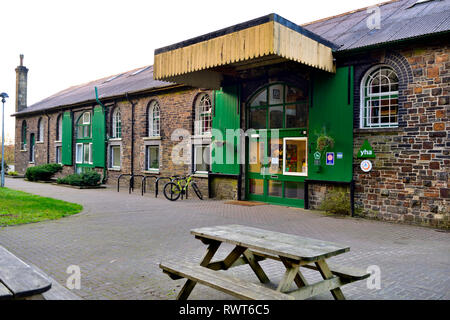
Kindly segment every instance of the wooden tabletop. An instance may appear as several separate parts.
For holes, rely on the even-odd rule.
[[[295,235],[276,232],[250,227],[239,225],[227,225],[223,226],[207,227],[190,230],[195,237],[211,239],[244,247],[271,255],[280,256],[300,261],[312,262],[328,258],[349,251],[350,247],[330,242],[303,237]]]
[[[4,248],[0,246],[0,299],[21,298],[32,296],[45,292],[51,288],[51,282],[40,274],[34,269]]]

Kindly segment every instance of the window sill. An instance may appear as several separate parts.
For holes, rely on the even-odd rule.
[[[161,140],[161,136],[152,136],[150,137],[144,137],[143,139],[144,141],[149,140]]]
[[[20,152],[27,152],[27,149],[21,149]]]
[[[205,172],[197,172],[192,175],[193,177],[202,178],[208,178],[208,176],[209,174]]]
[[[62,143],[62,140],[55,140],[54,143]]]
[[[117,141],[122,141],[122,138],[109,138],[108,141],[112,142]]]
[[[36,141],[36,144],[44,144],[44,141]]]
[[[121,171],[121,168],[108,168],[108,171]]]
[[[396,133],[401,131],[402,130],[398,127],[393,127],[389,128],[388,127],[384,128],[357,128],[353,130],[355,134],[356,133],[381,133],[385,132],[390,133]]]
[[[142,173],[147,174],[155,174],[159,175],[160,173],[160,171],[158,170],[143,170]]]

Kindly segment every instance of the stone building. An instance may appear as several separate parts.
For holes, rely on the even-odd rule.
[[[218,198],[260,201],[284,205],[318,209],[327,193],[336,188],[347,192],[353,213],[384,220],[449,227],[449,156],[450,1],[399,0],[387,2],[375,7],[362,9],[299,26],[275,14],[269,15],[155,50],[155,64],[69,88],[30,106],[26,105],[26,69],[22,64],[16,69],[19,100],[16,104],[16,170],[23,173],[28,166],[56,162],[64,164],[63,174],[93,170],[101,171],[106,183],[115,183],[119,174],[162,176],[193,174],[206,195]]]

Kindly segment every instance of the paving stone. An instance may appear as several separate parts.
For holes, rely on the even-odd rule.
[[[84,299],[174,299],[185,280],[173,281],[158,268],[160,261],[171,258],[200,260],[206,248],[202,243],[190,235],[190,230],[199,227],[226,224],[240,224],[346,244],[351,247],[351,251],[333,258],[335,262],[363,267],[378,265],[381,270],[381,290],[368,289],[366,280],[344,286],[343,291],[348,299],[449,299],[450,285],[450,233],[438,232],[429,228],[350,218],[336,218],[312,211],[278,206],[267,205],[251,207],[227,204],[223,201],[201,201],[192,199],[174,202],[148,195],[142,197],[137,193],[129,195],[125,190],[117,193],[115,189],[78,190],[46,184],[31,183],[18,179],[7,179],[6,185],[11,188],[82,204],[84,208],[82,213],[58,220],[0,228],[0,244],[26,261],[33,263],[64,286],[69,275],[66,271],[69,265],[79,265],[81,270],[81,289],[73,291]],[[192,293],[190,299],[234,299],[229,296],[199,284]],[[284,269],[277,261],[263,261],[262,265],[274,285],[281,279]],[[256,277],[246,265],[229,271],[240,277],[256,282]],[[304,274],[310,282],[320,280],[320,274],[311,270],[305,270]],[[224,257],[232,247],[225,245],[217,252],[217,257]],[[332,299],[331,294],[325,293],[312,299]]]

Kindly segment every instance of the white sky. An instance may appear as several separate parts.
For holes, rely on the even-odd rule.
[[[256,18],[271,13],[276,13],[297,24],[301,24],[383,2],[379,0],[316,0],[312,1],[262,0],[255,1],[243,0],[193,0],[189,1],[99,0],[58,0],[2,0],[0,11],[0,92],[7,92],[10,97],[5,104],[5,136],[10,139],[14,137],[14,118],[9,116],[15,111],[15,69],[19,62],[19,54],[24,54],[24,64],[28,69],[28,106],[68,87],[143,66],[153,64],[153,55],[155,49]]]

